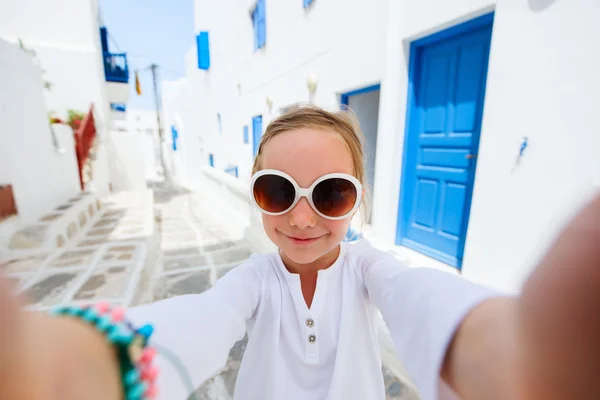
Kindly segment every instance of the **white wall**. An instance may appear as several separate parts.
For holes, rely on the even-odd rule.
[[[600,175],[600,136],[595,129],[600,87],[600,25],[596,22],[600,11],[600,3],[590,0],[530,0],[526,1],[498,0],[491,49],[486,98],[475,184],[463,266],[463,276],[502,290],[516,291],[558,231],[594,189]],[[407,86],[408,44],[413,40],[492,10],[495,2],[476,0],[447,1],[439,0],[413,0],[402,2],[390,1],[387,61],[381,100],[374,209],[374,229],[380,241],[392,245],[395,237],[397,213],[403,144]],[[529,146],[520,165],[515,168],[515,161],[523,136],[529,137]]]
[[[108,124],[106,88],[102,63],[96,0],[61,0],[50,2],[42,0],[9,0],[0,3],[0,37],[15,43],[21,38],[26,47],[35,50],[40,61],[42,69],[46,71],[43,78],[53,83],[53,89],[45,93],[48,109],[53,110],[62,115],[70,108],[86,111],[92,101],[95,105],[104,125]]]
[[[91,51],[95,48],[98,32],[93,31],[90,27],[90,19],[92,7],[96,2],[89,0],[55,0],[50,2],[43,0],[5,0],[0,3],[0,36],[10,41],[15,41],[19,38],[46,47],[58,47],[66,49],[84,51]]]
[[[55,131],[59,147],[54,146],[43,97],[42,79],[39,67],[33,64],[31,57],[14,45],[0,39],[0,134],[0,182],[13,185],[14,193],[20,219],[24,224],[33,221],[70,198],[80,191],[78,170],[71,128],[65,126],[56,126]]]
[[[291,2],[266,1],[266,48],[254,52],[252,23],[250,15],[252,1],[225,0],[216,4],[208,0],[195,0],[195,33],[209,30],[211,64],[210,71],[198,70],[195,45],[186,56],[186,80],[173,102],[184,127],[182,135],[182,164],[190,180],[201,178],[200,167],[208,164],[208,154],[214,154],[216,167],[222,169],[230,164],[237,165],[242,179],[249,178],[252,160],[252,116],[263,115],[263,130],[284,106],[311,100],[324,107],[335,109],[339,108],[339,94],[379,82],[383,73],[386,32],[385,23],[388,5],[386,0],[371,1],[367,8],[362,0],[316,2],[305,11],[301,1]],[[315,74],[319,82],[315,96],[310,96],[306,85],[309,74]],[[249,144],[243,144],[243,125],[249,126]],[[222,133],[218,132],[217,113],[221,113]],[[267,96],[273,99],[273,105],[270,110],[267,105]],[[162,107],[169,109],[166,98]]]
[[[109,149],[112,155],[110,165],[110,169],[112,189],[116,191],[129,190],[143,190],[147,188],[146,179],[146,172],[145,155],[143,151],[144,139],[143,134],[132,132],[110,131],[109,136]]]

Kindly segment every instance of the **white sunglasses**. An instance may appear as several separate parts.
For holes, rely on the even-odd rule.
[[[332,173],[320,177],[308,188],[301,188],[291,176],[281,171],[266,169],[254,174],[251,181],[251,197],[255,205],[265,214],[275,216],[284,214],[291,210],[299,201],[301,197],[306,197],[312,209],[320,216],[329,220],[338,220],[345,219],[356,211],[360,204],[362,196],[362,184],[352,175],[341,173]]]

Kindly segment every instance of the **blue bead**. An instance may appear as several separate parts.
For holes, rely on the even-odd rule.
[[[65,314],[68,309],[68,307],[63,306],[59,306],[51,310],[51,314],[56,316]]]
[[[123,331],[123,330],[119,328],[114,328],[108,335],[108,339],[112,342],[116,344],[124,344],[129,345],[133,339],[133,334],[129,332]]]
[[[152,325],[146,325],[138,329],[138,333],[145,337],[147,339],[149,339],[153,333],[153,329]]]
[[[97,328],[101,331],[104,332],[108,332],[110,327],[112,326],[112,322],[109,316],[103,316],[98,320],[97,324]]]
[[[140,376],[140,374],[138,370],[134,368],[125,374],[124,379],[126,386],[132,386],[139,380]]]
[[[142,382],[131,388],[127,393],[127,400],[138,400],[142,399],[145,392],[147,388],[146,384]]]
[[[90,308],[86,310],[81,314],[81,317],[85,320],[89,322],[95,323],[99,318],[98,314],[97,313],[94,309]]]

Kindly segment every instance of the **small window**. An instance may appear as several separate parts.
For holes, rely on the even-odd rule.
[[[307,8],[311,6],[311,4],[315,1],[313,0],[303,0],[303,4],[304,8]]]
[[[258,0],[255,8],[252,13],[252,18],[254,33],[254,49],[256,50],[264,47],[266,43],[266,13],[265,0]]]
[[[218,133],[220,134],[222,133],[222,129],[221,114],[219,113],[217,113],[217,119],[218,129]]]
[[[249,142],[249,130],[247,125],[243,127],[243,142],[244,144],[248,144]]]
[[[209,36],[208,32],[200,32],[197,36],[197,40],[198,66],[199,69],[208,70],[210,67],[210,61],[209,40]]]
[[[214,156],[211,152],[209,155],[209,165],[212,167],[214,167]]]

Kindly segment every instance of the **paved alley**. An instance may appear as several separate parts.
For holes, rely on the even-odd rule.
[[[46,310],[57,305],[73,303],[82,304],[105,301],[127,307],[184,294],[200,293],[210,288],[218,279],[248,258],[252,251],[243,241],[243,226],[235,221],[205,193],[193,192],[159,183],[151,183],[149,191],[118,193],[101,200],[101,212],[90,226],[65,247],[53,250],[35,249],[14,250],[0,259],[6,273],[17,282],[21,290],[30,301],[33,309]],[[235,345],[223,370],[197,390],[196,397],[202,400],[232,400],[234,384],[247,341],[243,340]],[[416,396],[384,369],[388,400],[414,400]]]

